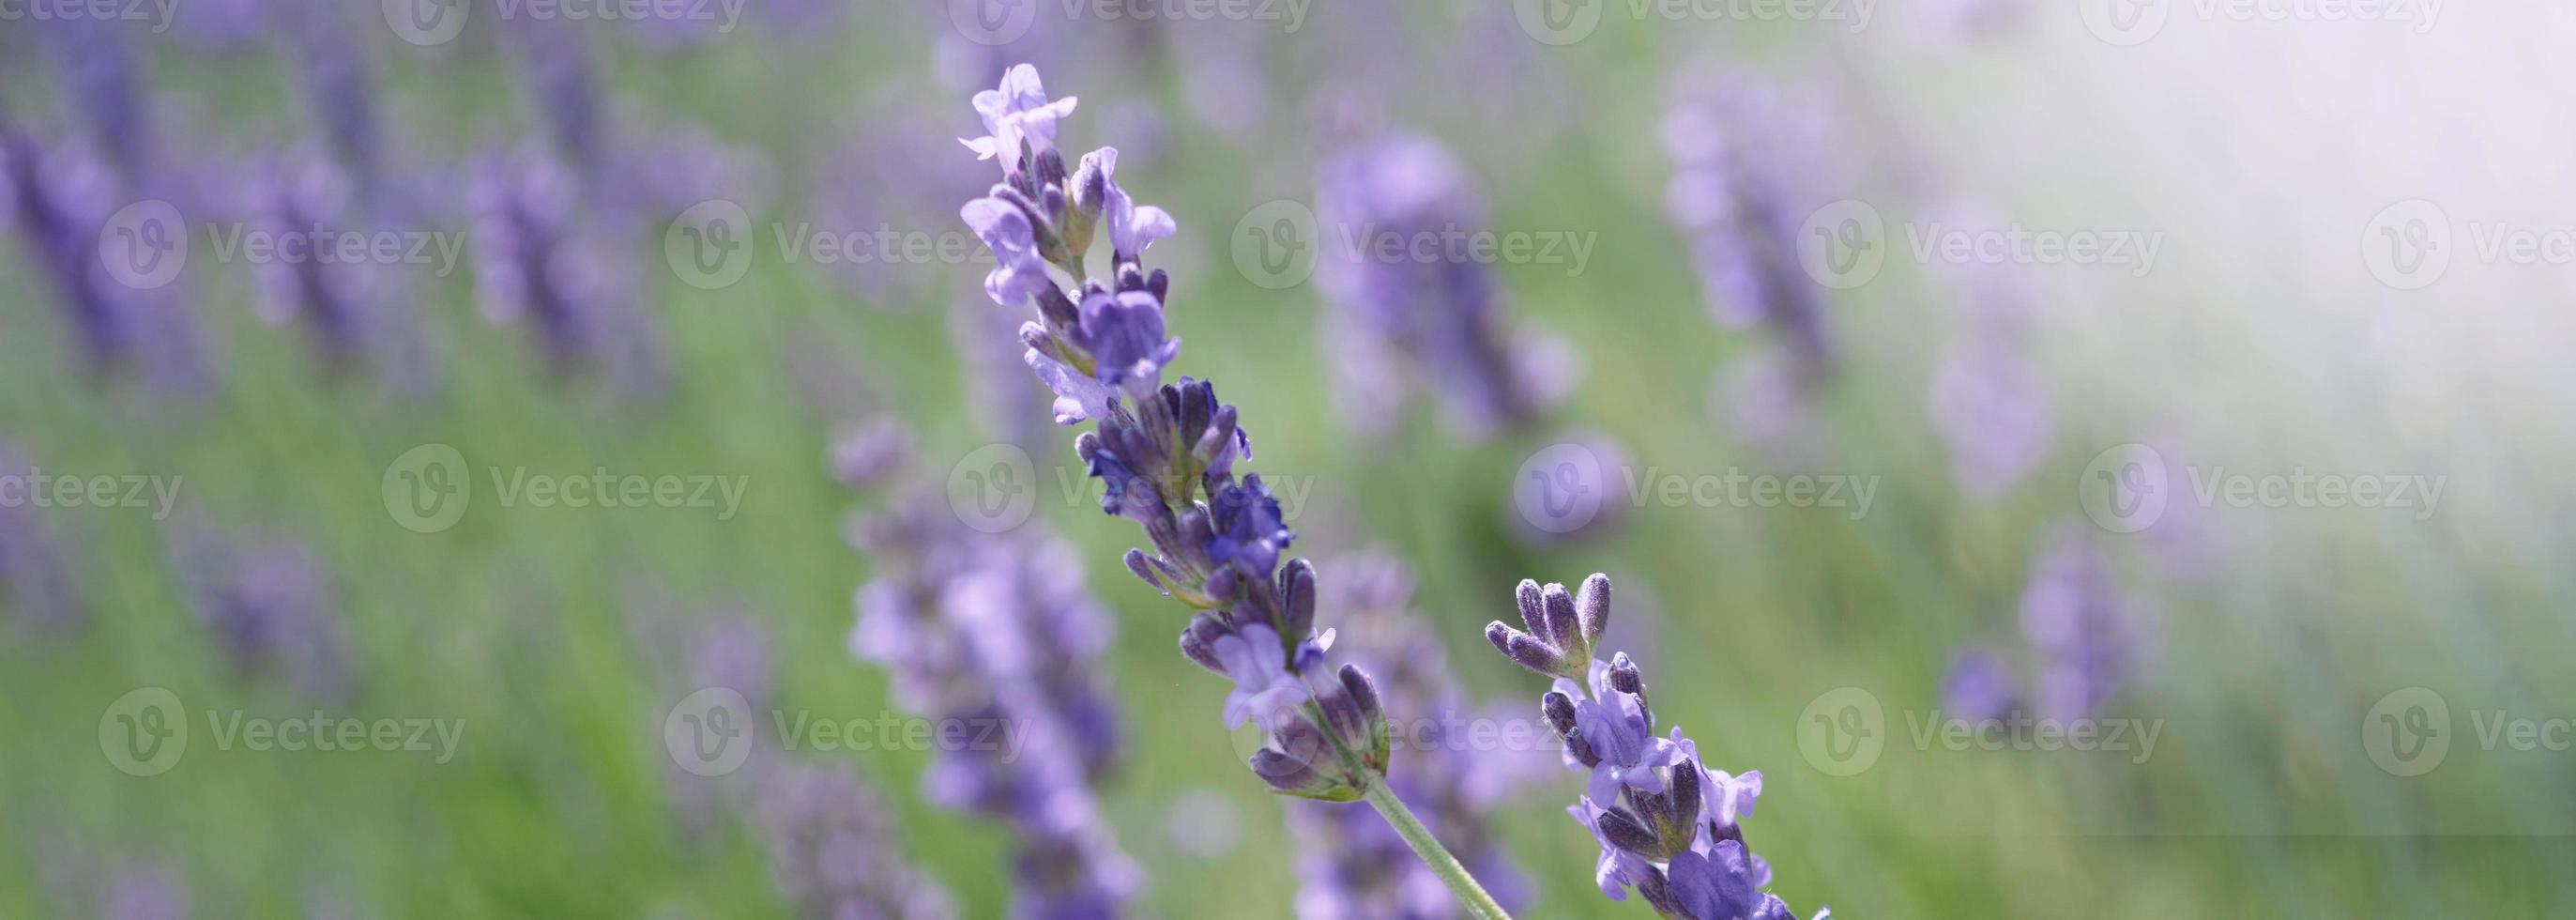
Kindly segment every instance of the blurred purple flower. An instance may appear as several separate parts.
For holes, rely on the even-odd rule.
[[[1569,351],[1549,338],[1512,329],[1490,267],[1445,242],[1437,253],[1425,253],[1418,243],[1484,230],[1483,208],[1460,165],[1445,147],[1419,134],[1393,133],[1346,146],[1320,164],[1317,216],[1321,226],[1368,236],[1341,240],[1345,251],[1333,251],[1334,233],[1318,241],[1317,281],[1331,302],[1325,335],[1345,392],[1414,378],[1437,399],[1453,426],[1478,438],[1531,425],[1565,396],[1577,376]],[[1386,431],[1401,421],[1398,417],[1344,415],[1364,431]],[[1346,368],[1340,356],[1356,346],[1361,359]],[[1399,356],[1405,369],[1391,373],[1381,361]]]
[[[173,529],[174,560],[189,591],[192,609],[238,677],[279,679],[307,698],[332,699],[344,695],[350,688],[349,655],[340,612],[323,562],[302,542],[287,539],[219,533],[187,523]]]
[[[2021,631],[2040,661],[2029,698],[2040,718],[2067,720],[2092,716],[2131,681],[2138,656],[2130,603],[2113,579],[2109,564],[2082,525],[2069,522],[2052,530],[2033,564],[2019,607]]]
[[[853,917],[895,920],[949,920],[959,915],[947,892],[902,856],[902,838],[882,797],[839,765],[781,760],[753,776],[754,816],[768,848],[773,880],[801,916],[823,920],[846,920]]]
[[[18,612],[17,625],[41,632],[57,632],[75,625],[85,619],[86,610],[74,586],[72,573],[37,509],[21,503],[0,504],[0,604]],[[21,477],[31,476],[35,467],[23,456],[5,444],[0,444],[0,476]]]

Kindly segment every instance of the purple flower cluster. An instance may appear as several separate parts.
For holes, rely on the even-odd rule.
[[[1694,68],[1679,76],[1662,128],[1664,148],[1677,168],[1665,195],[1668,214],[1687,238],[1693,266],[1701,277],[1707,313],[1722,328],[1766,330],[1770,341],[1719,383],[1739,427],[1759,442],[1791,443],[1816,392],[1832,377],[1836,353],[1819,285],[1803,274],[1796,236],[1807,214],[1823,201],[1806,186],[1817,161],[1803,140],[1813,134],[1808,117],[1761,82]]]
[[[1037,318],[1020,327],[1026,362],[1056,395],[1054,414],[1062,425],[1096,419],[1097,429],[1077,439],[1077,454],[1104,484],[1103,510],[1139,522],[1156,551],[1130,550],[1125,561],[1141,579],[1199,611],[1180,638],[1186,657],[1237,684],[1223,708],[1226,725],[1259,724],[1267,742],[1251,759],[1252,770],[1280,793],[1338,801],[1355,800],[1384,776],[1390,746],[1386,721],[1373,682],[1356,666],[1328,672],[1325,655],[1333,634],[1315,631],[1316,583],[1312,564],[1280,556],[1295,537],[1259,475],[1234,476],[1233,467],[1252,455],[1235,407],[1218,402],[1212,383],[1185,377],[1165,385],[1162,372],[1177,356],[1179,340],[1168,337],[1164,312],[1170,284],[1163,270],[1145,271],[1140,258],[1152,242],[1175,232],[1174,220],[1159,208],[1136,204],[1116,181],[1117,150],[1101,147],[1070,170],[1055,142],[1059,124],[1075,107],[1075,99],[1049,100],[1034,68],[1021,64],[973,100],[987,135],[961,141],[982,158],[998,160],[1004,180],[960,212],[999,263],[984,282],[988,296],[1005,307],[1034,306]],[[1106,281],[1092,276],[1085,257],[1104,223],[1111,253]],[[1075,282],[1072,294],[1059,285],[1057,271]]]
[[[1427,137],[1398,132],[1359,141],[1333,154],[1318,167],[1317,219],[1324,226],[1367,236],[1344,241],[1350,251],[1332,252],[1337,236],[1318,241],[1317,281],[1332,303],[1324,327],[1326,346],[1343,381],[1336,394],[1373,403],[1347,406],[1341,417],[1382,432],[1401,422],[1408,378],[1432,393],[1452,426],[1478,437],[1532,427],[1568,394],[1579,375],[1570,349],[1553,337],[1511,327],[1501,288],[1488,266],[1446,245],[1433,254],[1414,243],[1484,230],[1484,210],[1462,166],[1445,147]]]
[[[326,699],[343,695],[349,688],[348,649],[326,568],[308,546],[293,540],[224,534],[184,528],[175,537],[175,563],[187,585],[194,612],[236,674],[244,678],[268,677],[282,680],[307,698]]]
[[[1607,576],[1595,573],[1573,594],[1560,584],[1523,580],[1516,593],[1522,628],[1496,620],[1486,627],[1487,640],[1513,662],[1556,681],[1554,689],[1542,697],[1542,715],[1563,741],[1565,766],[1588,775],[1586,791],[1568,812],[1593,835],[1601,848],[1595,878],[1604,896],[1623,902],[1632,888],[1663,916],[1696,920],[1793,920],[1794,916],[1779,898],[1764,891],[1772,879],[1767,864],[1747,848],[1738,819],[1750,816],[1763,786],[1758,770],[1738,775],[1706,768],[1695,743],[1675,727],[1668,736],[1657,736],[1647,687],[1637,665],[1622,651],[1605,661],[1594,657],[1594,644],[1609,623],[1612,587]]]
[[[164,384],[184,386],[195,381],[199,368],[193,321],[173,298],[178,286],[146,290],[118,282],[100,258],[102,234],[136,182],[78,143],[44,144],[0,115],[0,204],[14,212],[0,227],[14,225],[37,272],[51,285],[88,371],[101,376],[136,370]],[[152,235],[138,243],[158,250],[187,244],[186,228],[154,222],[131,230]]]
[[[1108,833],[1093,789],[1114,769],[1122,747],[1118,711],[1095,665],[1115,633],[1107,614],[1088,593],[1069,545],[1032,529],[992,535],[965,528],[940,495],[918,491],[854,525],[854,542],[877,566],[877,575],[858,593],[859,618],[849,638],[854,655],[890,669],[897,704],[925,716],[1009,727],[1024,734],[1016,749],[942,750],[923,778],[925,796],[937,804],[1004,823],[1018,835],[1013,913],[1026,918],[1116,917],[1141,886],[1141,873]]]
[[[835,764],[779,760],[761,769],[754,779],[753,814],[770,853],[773,880],[802,916],[823,920],[884,917],[888,920],[950,920],[958,915],[950,894],[902,856],[900,831],[888,806],[874,790]]]
[[[1387,709],[1416,716],[1398,739],[1400,757],[1390,766],[1387,782],[1504,907],[1515,910],[1526,900],[1527,882],[1490,824],[1494,812],[1516,788],[1553,770],[1553,761],[1480,750],[1467,739],[1467,720],[1484,716],[1483,707],[1471,703],[1448,669],[1444,647],[1427,621],[1411,612],[1414,578],[1409,566],[1392,556],[1364,554],[1332,560],[1337,577],[1325,590],[1322,605],[1347,614],[1339,647],[1376,677]],[[1303,803],[1290,814],[1302,848],[1297,914],[1304,920],[1389,917],[1430,919],[1460,916],[1459,902],[1433,873],[1411,856],[1406,843],[1377,814],[1349,803]]]
[[[566,377],[587,369],[606,373],[631,390],[658,390],[662,372],[658,334],[635,307],[642,298],[631,286],[638,273],[618,261],[584,221],[585,211],[581,182],[571,169],[539,151],[523,150],[515,153],[486,155],[472,166],[470,185],[474,258],[483,314],[497,324],[525,323],[534,333],[547,367]]]
[[[2019,629],[2035,663],[2028,694],[2017,691],[2015,674],[2002,654],[1988,646],[1973,646],[1960,653],[1942,686],[1945,706],[1960,718],[1973,721],[1998,718],[2029,708],[2037,718],[2063,721],[2094,716],[2133,679],[2139,657],[2134,614],[2112,575],[2108,561],[2080,525],[2069,523],[2052,530],[2033,566],[2019,603]]]

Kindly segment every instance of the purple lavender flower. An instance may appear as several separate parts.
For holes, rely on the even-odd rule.
[[[852,429],[837,438],[831,448],[831,464],[836,480],[849,489],[871,488],[891,479],[913,460],[913,442],[911,430],[897,416],[881,416]]]
[[[958,914],[947,892],[901,856],[901,834],[890,818],[891,811],[874,791],[836,765],[781,761],[754,776],[752,799],[759,828],[769,848],[773,879],[801,916],[825,920],[859,917],[898,920],[949,920]]]
[[[1020,169],[1023,144],[1039,154],[1053,149],[1058,120],[1071,114],[1077,103],[1075,96],[1049,101],[1035,68],[1024,64],[1006,70],[998,89],[976,93],[972,104],[983,120],[988,136],[960,140],[981,159],[1001,159],[1006,173],[1016,174]]]
[[[629,288],[638,273],[616,263],[612,251],[591,238],[576,177],[562,164],[538,153],[485,155],[474,164],[472,185],[474,256],[483,314],[498,324],[524,322],[531,327],[547,366],[560,377],[586,370],[601,371],[630,391],[653,392],[661,388],[663,372],[659,335],[639,306],[640,293]]]
[[[1813,397],[1833,376],[1836,354],[1819,285],[1803,275],[1795,238],[1806,215],[1825,201],[1811,186],[1822,159],[1816,120],[1761,79],[1695,66],[1678,75],[1662,129],[1664,148],[1676,167],[1665,196],[1668,215],[1686,237],[1710,318],[1725,329],[1764,329],[1773,343],[1756,372],[1721,381],[1720,390],[1736,393],[1734,416],[1755,441],[1793,450]]]
[[[1596,572],[1573,594],[1560,585],[1523,581],[1516,593],[1523,629],[1496,620],[1485,630],[1489,641],[1508,658],[1537,673],[1556,678],[1555,689],[1542,697],[1541,714],[1564,742],[1566,767],[1591,773],[1586,792],[1567,811],[1601,846],[1595,877],[1604,896],[1623,901],[1633,889],[1662,915],[1700,920],[1795,920],[1784,904],[1761,890],[1770,884],[1769,868],[1746,849],[1738,819],[1750,814],[1761,787],[1758,772],[1736,776],[1706,768],[1696,745],[1676,728],[1666,737],[1657,737],[1644,676],[1624,652],[1596,659],[1595,644],[1611,618],[1611,583]]]
[[[2130,681],[2137,657],[2128,603],[2113,579],[2108,562],[2080,524],[2066,523],[2055,528],[2033,566],[2019,606],[2021,631],[2040,660],[2030,698],[2040,718],[2065,720],[2090,716]]]
[[[307,546],[292,540],[224,535],[183,526],[177,535],[176,562],[190,590],[193,609],[238,677],[272,677],[283,681],[305,696],[324,700],[345,694],[349,684],[346,642],[327,572],[319,558]]]
[[[1963,650],[1955,659],[1942,684],[1943,705],[1956,719],[1974,723],[2004,718],[2021,707],[2017,678],[2001,655],[1993,649],[1977,646]]]
[[[1944,352],[1927,389],[1927,416],[1949,449],[1954,480],[1969,494],[1990,498],[2008,490],[2046,459],[2055,435],[2053,416],[2041,372],[2027,356],[2027,326],[2031,323],[2029,293],[2009,265],[1970,262],[1938,273],[1960,300],[1961,328]],[[1983,223],[1972,216],[1960,223]]]
[[[1003,725],[1025,733],[1017,749],[943,751],[922,778],[926,799],[1004,824],[1018,835],[1019,852],[1014,862],[1014,912],[1025,917],[1115,916],[1136,893],[1142,875],[1110,839],[1092,788],[1113,769],[1122,745],[1118,714],[1095,667],[1114,631],[1084,586],[1069,547],[1032,529],[991,535],[967,530],[938,495],[925,491],[907,496],[858,525],[860,547],[878,562],[878,576],[859,592],[860,617],[850,636],[853,653],[893,671],[898,703],[923,715],[973,725]]]
[[[1322,225],[1369,233],[1344,252],[1319,255],[1317,280],[1333,306],[1326,327],[1329,350],[1338,355],[1357,339],[1364,359],[1347,367],[1336,361],[1346,391],[1412,377],[1435,396],[1453,426],[1477,437],[1533,425],[1566,395],[1577,376],[1568,351],[1548,337],[1513,329],[1490,269],[1463,251],[1426,252],[1413,243],[1483,229],[1484,211],[1464,172],[1446,148],[1426,137],[1398,132],[1348,146],[1319,165],[1318,218]],[[1360,420],[1375,431],[1399,420],[1382,414]],[[1390,372],[1382,363],[1387,356],[1400,357],[1404,370]]]

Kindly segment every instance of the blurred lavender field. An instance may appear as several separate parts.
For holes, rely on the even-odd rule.
[[[0,695],[0,917],[1467,917],[1373,810],[1266,794],[1308,780],[1250,725],[1262,667],[1151,586],[1205,587],[1117,553],[1140,542],[1116,468],[1153,444],[1074,445],[1130,365],[1168,383],[1187,441],[1262,477],[1280,519],[1211,504],[1228,552],[1280,554],[1279,603],[1330,629],[1332,660],[1366,665],[1398,734],[1388,784],[1517,917],[1654,917],[1648,898],[1605,899],[1597,759],[1686,731],[1712,804],[1802,917],[2553,916],[2576,911],[2576,619],[2575,374],[2576,185],[2558,176],[2576,130],[2547,110],[2576,12],[2421,3],[1612,0],[683,0],[179,0],[134,4],[0,0]],[[1068,188],[1116,169],[1098,281],[1112,322],[1156,327],[1139,343],[1074,323],[1082,362],[1022,352],[1044,266],[995,259],[989,190],[1022,166],[968,148],[997,129],[969,100],[1023,62],[1043,73]],[[1540,680],[1479,641],[1525,579],[1579,585],[1594,571],[1617,582],[1616,614],[1599,640],[1652,680],[1650,732],[1566,757]],[[1642,691],[1568,685],[1590,724]]]

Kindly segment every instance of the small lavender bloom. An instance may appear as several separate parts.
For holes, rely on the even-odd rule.
[[[85,610],[73,584],[71,570],[35,508],[20,504],[0,505],[0,603],[16,611],[20,625],[50,632],[74,625],[84,618]],[[0,476],[27,476],[33,468],[29,462],[6,444],[0,444]]]
[[[224,535],[183,527],[177,535],[176,561],[190,590],[193,609],[239,678],[273,677],[284,681],[304,696],[323,700],[345,694],[349,683],[346,642],[326,570],[318,556],[298,541]]]
[[[858,917],[898,920],[949,920],[958,914],[947,892],[902,857],[900,832],[889,816],[892,812],[875,791],[835,765],[781,761],[755,775],[753,796],[759,828],[768,846],[773,879],[800,915],[818,920],[843,920]]]
[[[2045,460],[2053,441],[2054,427],[2040,375],[2023,356],[1994,342],[1960,342],[1943,356],[1927,390],[1927,414],[1949,451],[1954,479],[1968,494],[1991,498],[2008,490]]]
[[[960,212],[963,220],[997,257],[998,265],[986,278],[985,287],[989,296],[1002,306],[1019,307],[1041,289],[1052,289],[1053,283],[1040,256],[1034,227],[1025,211],[1000,198],[983,198],[968,203]]]
[[[2137,657],[2128,603],[2112,577],[2109,564],[2081,525],[2066,523],[2053,530],[2033,566],[2020,603],[2021,631],[2040,660],[2030,698],[2040,718],[2066,720],[2092,716],[2130,681]]]
[[[165,866],[154,863],[138,863],[120,867],[100,888],[96,909],[99,920],[184,920],[189,915],[187,890],[182,880]]]
[[[831,464],[835,477],[844,486],[853,490],[871,488],[889,480],[913,461],[914,449],[911,430],[898,416],[881,416],[850,430],[835,441],[831,449]]]
[[[2017,678],[1999,653],[1989,648],[1971,647],[1957,656],[1942,684],[1943,703],[1954,719],[1975,723],[2002,718],[2020,708]]]
[[[96,238],[114,206],[115,177],[105,164],[69,148],[47,149],[32,137],[0,121],[0,141],[16,208],[15,229],[24,236],[36,263],[52,283],[82,352],[94,371],[103,371],[130,361],[142,331],[136,329],[131,292],[115,285],[96,264]]]
[[[1318,218],[1324,225],[1369,230],[1348,252],[1319,255],[1318,282],[1332,303],[1327,346],[1340,353],[1348,336],[1367,342],[1370,353],[1397,356],[1434,394],[1454,427],[1478,437],[1530,426],[1565,396],[1575,378],[1567,351],[1547,338],[1512,330],[1491,271],[1461,250],[1425,259],[1410,242],[1422,238],[1448,239],[1464,228],[1482,228],[1484,211],[1463,170],[1446,148],[1425,136],[1397,133],[1349,145],[1319,165]],[[1390,379],[1383,367],[1365,361],[1345,369],[1345,389]],[[1387,239],[1403,244],[1402,254],[1390,259],[1379,249]],[[1398,420],[1384,417],[1358,421],[1379,431]]]
[[[68,96],[66,107],[87,117],[100,144],[125,172],[148,172],[153,160],[151,126],[148,114],[148,55],[138,54],[122,23],[80,17],[41,24],[45,39],[39,44],[53,52],[60,84]]]
[[[274,325],[301,325],[320,366],[332,378],[340,378],[371,359],[373,352],[390,345],[392,300],[400,295],[391,273],[396,267],[367,261],[305,259],[264,262],[258,271],[266,294],[258,307],[261,318]],[[357,193],[348,174],[318,157],[289,154],[254,171],[243,192],[252,222],[266,232],[282,236],[312,232],[313,228],[353,228],[352,198]]]
[[[1023,144],[1040,154],[1053,148],[1058,120],[1071,114],[1078,100],[1071,96],[1049,102],[1036,69],[1023,63],[1005,71],[998,89],[978,92],[973,99],[973,107],[982,118],[988,134],[984,137],[959,140],[982,159],[1000,159],[1007,174],[1017,175],[1021,170]]]
[[[1750,815],[1762,785],[1756,771],[1737,776],[1706,768],[1696,744],[1675,728],[1668,737],[1656,737],[1645,678],[1627,655],[1618,652],[1605,661],[1593,656],[1592,643],[1609,624],[1611,588],[1608,577],[1596,573],[1586,580],[1578,596],[1561,586],[1522,582],[1517,600],[1527,632],[1497,621],[1487,626],[1487,634],[1513,661],[1557,678],[1554,690],[1542,698],[1542,715],[1565,743],[1565,766],[1592,774],[1585,793],[1567,812],[1593,835],[1600,849],[1595,879],[1606,898],[1623,901],[1633,889],[1665,916],[1710,920],[1793,920],[1785,905],[1760,890],[1770,883],[1769,867],[1745,849],[1738,819]],[[1571,680],[1573,669],[1589,663],[1584,683]]]
[[[1274,651],[1279,636],[1267,626],[1256,624],[1245,627],[1238,633],[1217,638],[1211,649],[1236,687],[1226,698],[1223,715],[1228,728],[1238,728],[1247,721],[1257,723],[1265,735],[1277,732],[1282,717],[1312,696]]]

